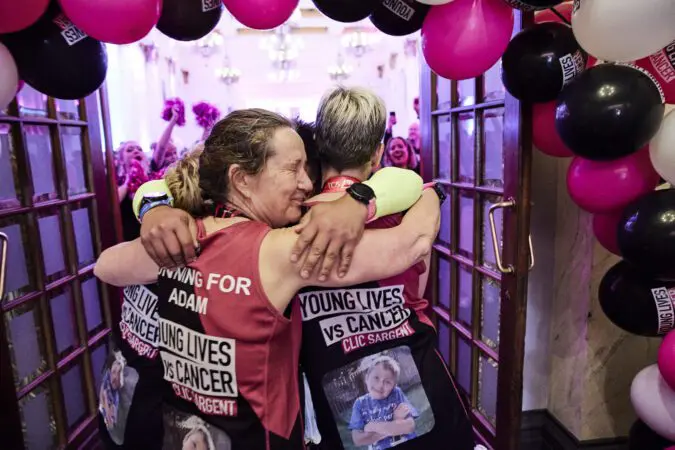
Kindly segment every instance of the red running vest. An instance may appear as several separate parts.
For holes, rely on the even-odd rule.
[[[206,236],[202,222],[198,221],[201,252],[198,260],[187,267],[174,270],[161,269],[158,279],[160,340],[159,344],[165,379],[171,387],[165,398],[164,419],[164,449],[199,448],[245,450],[291,450],[304,448],[300,412],[298,366],[301,332],[299,306],[295,300],[290,304],[288,317],[280,313],[271,305],[260,283],[258,259],[262,241],[270,229],[266,224],[253,221],[241,222]]]

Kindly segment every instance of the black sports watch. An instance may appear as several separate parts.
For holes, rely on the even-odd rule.
[[[142,221],[143,216],[151,209],[158,206],[172,206],[173,200],[169,195],[164,192],[152,192],[144,194],[141,200],[139,207],[139,211],[138,220]]]
[[[372,200],[375,199],[375,194],[372,188],[366,184],[360,183],[355,183],[348,187],[346,191],[349,195],[357,201],[367,206],[369,206]]]
[[[441,184],[442,183],[434,182],[432,187],[436,193],[438,195],[440,204],[443,204],[447,197],[447,194]]]

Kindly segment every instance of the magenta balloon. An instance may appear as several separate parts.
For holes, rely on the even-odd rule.
[[[432,7],[426,17],[422,27],[422,47],[425,59],[430,68],[441,77],[453,80],[461,80],[477,77],[492,67],[504,53],[512,35],[514,22],[513,9],[501,0],[456,0],[450,3]]]
[[[147,35],[158,22],[162,7],[162,0],[59,0],[62,10],[71,21],[86,34],[99,41],[116,44],[128,44],[138,41]]]
[[[622,216],[622,210],[617,210],[619,211],[603,214],[593,214],[592,226],[594,235],[600,244],[608,251],[616,255],[621,256],[617,238],[618,224]]]
[[[652,166],[647,148],[644,148],[633,154],[613,161],[591,161],[578,157],[574,158],[568,170],[567,177],[567,183],[568,191],[573,201],[581,208],[592,213],[604,213],[616,211],[622,209],[628,204],[654,189],[658,184],[659,176]]]
[[[236,19],[245,26],[255,29],[264,30],[275,28],[285,23],[290,17],[297,6],[300,0],[223,0],[223,4]]]
[[[46,10],[50,0],[0,0],[0,34],[17,32],[35,23],[42,15]]]
[[[556,157],[570,157],[574,156],[561,139],[555,127],[555,119],[556,101],[545,103],[535,103],[533,106],[533,143],[539,150],[548,155]]]
[[[658,356],[658,366],[661,375],[671,389],[675,390],[675,331],[671,331],[665,337],[660,346]]]

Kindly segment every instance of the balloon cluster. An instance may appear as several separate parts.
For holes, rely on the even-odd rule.
[[[197,123],[201,127],[205,129],[210,129],[216,122],[220,117],[221,113],[219,109],[213,105],[206,102],[201,102],[194,104],[192,110],[195,115]]]
[[[515,98],[533,105],[533,143],[544,153],[558,157],[573,157],[567,173],[567,187],[571,198],[582,209],[593,214],[593,232],[602,246],[624,258],[604,275],[599,290],[599,300],[605,315],[617,326],[630,333],[654,337],[667,335],[660,348],[658,365],[649,366],[637,375],[632,385],[631,398],[640,421],[634,428],[631,439],[640,450],[665,449],[675,440],[675,257],[675,188],[655,190],[661,178],[672,184],[675,180],[675,111],[664,117],[665,103],[675,103],[675,4],[672,0],[577,0],[573,3],[553,0],[502,0],[510,7],[535,12],[535,24],[515,35],[502,54],[502,80],[506,90]],[[664,445],[647,447],[649,433]]]
[[[299,0],[137,0],[131,1],[109,0],[0,0],[0,110],[4,110],[17,93],[19,80],[23,80],[37,90],[52,97],[63,99],[76,99],[88,96],[101,86],[107,73],[107,57],[104,44],[128,44],[139,41],[155,27],[170,38],[181,41],[192,41],[204,37],[214,29],[220,20],[225,6],[243,24],[255,29],[270,29],[282,25],[297,7]]]
[[[173,110],[175,109],[177,113],[176,125],[180,126],[184,126],[186,122],[185,115],[185,109],[184,102],[179,98],[170,98],[165,101],[161,116],[164,121],[170,121],[173,115]]]

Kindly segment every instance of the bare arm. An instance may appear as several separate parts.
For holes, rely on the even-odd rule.
[[[316,273],[307,279],[301,277],[295,265],[289,261],[289,256],[297,238],[292,229],[272,230],[264,240],[260,252],[260,266],[263,286],[273,304],[279,308],[284,308],[288,301],[301,288],[308,285],[332,287],[347,286],[390,277],[401,273],[427,256],[430,252],[440,224],[439,198],[433,190],[426,190],[420,199],[409,211],[398,226],[390,229],[367,230],[355,249],[350,271],[341,279],[334,269],[325,281],[320,280]]]
[[[411,418],[393,420],[384,422],[371,422],[366,427],[366,431],[384,436],[396,436],[408,434],[414,432],[415,428],[415,424],[414,419],[410,417]]]
[[[158,273],[159,267],[150,257],[145,250],[139,238],[132,241],[121,243],[105,250],[99,257],[94,268],[94,273],[97,278],[106,283],[119,287],[138,284],[148,284],[156,281]]]
[[[171,138],[172,133],[178,119],[177,107],[172,108],[172,115],[170,120],[167,126],[161,136],[154,150],[152,158],[158,168],[162,168],[164,161],[164,157],[166,152],[167,146]]]
[[[384,438],[385,436],[375,432],[368,432],[360,430],[352,430],[352,438],[354,445],[358,446],[362,446],[369,445],[373,444]]]

